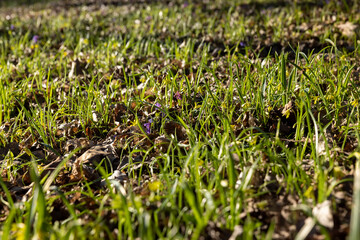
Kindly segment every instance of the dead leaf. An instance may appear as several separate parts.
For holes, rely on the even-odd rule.
[[[164,136],[160,136],[155,139],[155,144],[158,149],[162,152],[167,152],[170,144],[171,140],[167,138]]]
[[[314,216],[320,224],[328,228],[332,229],[334,226],[333,216],[331,210],[331,204],[330,200],[327,200],[323,202],[316,205],[313,210],[312,212]]]
[[[118,157],[114,148],[111,144],[106,144],[108,145],[99,145],[92,147],[80,156],[76,161],[76,162],[85,163],[92,163],[96,165],[100,163],[104,158],[107,158],[110,162],[112,164],[114,160],[118,158]]]
[[[176,122],[172,121],[165,123],[164,129],[167,135],[172,135],[176,136],[178,141],[185,140],[187,137],[185,128],[180,124]]]
[[[79,147],[85,150],[82,151],[84,151],[91,147],[95,145],[94,141],[89,140],[86,138],[79,138],[77,139],[70,139],[67,141],[66,142],[65,147],[64,147],[66,152],[70,152]]]
[[[79,161],[76,161],[73,166],[70,178],[70,181],[73,182],[79,181],[84,178],[87,180],[91,180],[90,181],[98,179],[100,177],[96,170],[93,168],[85,164],[83,164]]]
[[[356,30],[358,26],[359,25],[357,25],[353,23],[348,21],[348,22],[340,24],[339,23],[336,27],[341,31],[342,35],[349,37],[355,36],[354,35]]]

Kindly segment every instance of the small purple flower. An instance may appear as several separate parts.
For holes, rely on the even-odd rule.
[[[183,4],[183,8],[189,7],[188,6],[189,4],[186,0]]]
[[[153,18],[151,16],[147,16],[145,19],[147,21],[149,21]]]
[[[246,45],[242,40],[239,44],[240,47],[245,47]]]
[[[15,26],[12,24],[11,23],[10,29],[13,30],[15,29]]]
[[[181,96],[180,92],[178,91],[174,94],[176,95],[174,95],[177,100],[181,100],[182,99]]]
[[[151,123],[153,122],[152,119],[149,119],[149,121],[147,123],[143,124],[146,129],[146,133],[149,134],[151,133]]]
[[[39,36],[38,35],[34,35],[32,39],[33,42],[36,43],[38,42],[39,38]]]
[[[155,106],[156,110],[159,110],[161,108],[161,104],[160,103],[156,103]]]
[[[161,110],[162,105],[160,103],[156,103],[155,105],[155,109],[158,110],[160,110],[162,112],[162,116],[165,117],[166,114],[165,113],[163,110]]]

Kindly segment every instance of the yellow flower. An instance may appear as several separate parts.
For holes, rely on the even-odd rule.
[[[319,96],[315,96],[313,97],[314,103],[315,104],[316,104],[319,98]]]
[[[334,99],[334,95],[327,95],[326,98],[326,100],[333,100]]]
[[[39,173],[42,173],[44,169],[44,166],[40,165],[38,165],[37,168]]]
[[[352,101],[351,104],[353,106],[358,106],[359,102],[358,104],[358,99],[356,99]]]
[[[137,126],[138,125],[138,121],[136,119],[133,121],[131,121],[131,126]]]
[[[162,185],[161,181],[157,180],[156,180],[152,182],[151,182],[148,184],[149,190],[154,192],[160,190],[160,189]]]
[[[314,196],[314,190],[312,186],[311,186],[305,191],[304,196],[308,198],[312,198],[313,200]]]
[[[165,77],[167,78],[163,79],[163,82],[166,84],[170,84],[172,82],[170,78],[169,77]]]
[[[13,223],[11,229],[13,233],[13,236],[17,239],[21,240],[25,240],[25,236],[26,226],[24,223],[16,223],[18,224]]]
[[[287,119],[290,115],[291,111],[291,109],[287,109],[289,110],[283,111],[282,115],[283,114],[284,117],[285,115]]]
[[[255,137],[250,137],[249,140],[249,144],[252,146],[256,145],[257,141],[257,136],[253,136]]]
[[[195,101],[195,104],[194,109],[201,108],[202,104],[197,104]]]

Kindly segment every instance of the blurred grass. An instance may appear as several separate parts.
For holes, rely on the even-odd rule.
[[[0,3],[0,7],[7,7],[24,6],[28,6],[36,4],[46,4],[51,2],[60,1],[58,0],[1,0]]]

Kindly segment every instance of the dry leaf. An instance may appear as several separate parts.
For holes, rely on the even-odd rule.
[[[340,24],[339,23],[336,27],[341,31],[342,35],[349,37],[351,37],[355,34],[355,30],[356,30],[358,26],[357,25],[353,23],[348,21],[348,22]]]
[[[330,200],[327,200],[323,202],[316,205],[313,210],[312,212],[314,216],[318,221],[320,224],[328,228],[332,229],[334,226],[333,216],[331,210],[331,204]]]
[[[106,144],[108,145],[98,145],[93,147],[88,150],[83,154],[76,160],[77,162],[86,163],[91,163],[98,164],[105,158],[106,158],[112,163],[118,157],[114,148],[111,144]]]
[[[164,136],[160,136],[155,139],[155,144],[157,148],[161,151],[165,153],[168,149],[171,141],[167,138]]]
[[[172,121],[165,123],[164,129],[167,135],[172,135],[176,136],[178,141],[185,140],[187,137],[185,128],[180,124],[176,122]]]

